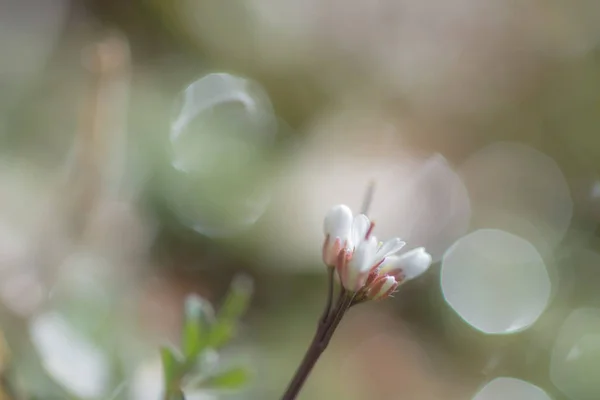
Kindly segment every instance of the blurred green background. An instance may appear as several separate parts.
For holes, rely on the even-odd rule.
[[[189,399],[278,399],[309,344],[325,299],[326,275],[320,260],[323,215],[333,204],[344,203],[358,211],[370,180],[376,183],[371,212],[380,237],[400,236],[412,247],[426,246],[436,262],[424,276],[403,286],[393,299],[357,307],[348,314],[299,398],[308,399],[550,399],[595,400],[600,398],[600,246],[597,227],[600,210],[600,3],[594,0],[509,2],[494,0],[275,1],[271,0],[0,0],[0,327],[5,339],[0,355],[1,399],[159,399],[162,391],[158,347],[179,337],[184,297],[195,292],[218,306],[234,274],[244,271],[255,279],[255,295],[234,342],[221,354],[222,360],[250,364],[256,376],[247,390],[237,393],[193,393]],[[484,386],[497,377],[518,378]]]

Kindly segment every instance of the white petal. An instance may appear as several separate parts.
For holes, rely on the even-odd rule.
[[[396,280],[392,277],[387,276],[381,288],[376,292],[378,293],[370,293],[370,298],[374,300],[380,298],[393,288],[396,284]]]
[[[348,239],[352,228],[353,217],[351,209],[344,205],[336,205],[329,210],[325,217],[324,224],[324,231],[325,235],[330,235],[330,237],[334,238],[338,237],[344,240]]]
[[[381,265],[379,270],[382,275],[387,273],[394,272],[399,269],[402,269],[402,265],[401,261],[402,261],[400,257],[395,255],[391,255],[386,257],[384,262]]]
[[[378,243],[375,237],[371,236],[370,238],[362,242],[360,247],[362,260],[361,261],[360,271],[364,272],[370,269],[374,265],[376,252],[377,254]]]
[[[387,241],[378,249],[376,258],[380,260],[399,251],[406,243],[402,241],[398,238],[394,238]]]
[[[361,242],[365,240],[365,237],[369,229],[371,223],[368,217],[363,214],[358,214],[354,219],[352,226],[352,243],[356,248]]]
[[[426,252],[424,248],[420,247],[403,254],[395,260],[396,264],[402,268],[406,279],[412,279],[422,274],[428,269],[432,262],[432,258],[430,254]]]
[[[389,290],[396,284],[396,280],[392,277],[386,277],[385,283],[383,285],[381,289],[380,293],[384,294],[385,293]]]
[[[346,289],[351,290],[358,289],[359,284],[358,279],[374,265],[373,261],[377,250],[377,242],[375,237],[370,237],[369,239],[361,242],[355,250],[348,264],[347,281],[345,284]]]

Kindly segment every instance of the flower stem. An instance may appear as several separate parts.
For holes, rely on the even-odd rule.
[[[331,313],[331,308],[333,299],[334,285],[334,272],[335,272],[334,268],[328,268],[328,293],[325,307],[322,315],[320,321],[320,325],[326,324],[329,317]]]
[[[335,315],[331,322],[328,326],[321,340],[323,346],[323,350],[327,347],[335,331],[339,325],[342,319],[346,312],[351,306],[353,302],[355,295],[352,293],[345,293],[340,296],[339,306],[336,309]]]
[[[314,337],[302,361],[281,400],[294,400],[297,396],[318,360],[328,345],[334,332],[351,303],[354,296],[342,291],[339,297],[335,308],[331,311],[327,308],[327,314],[321,319]]]

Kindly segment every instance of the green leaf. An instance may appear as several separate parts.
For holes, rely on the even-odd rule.
[[[210,334],[209,341],[208,345],[212,348],[219,348],[223,346],[229,342],[233,338],[235,330],[237,324],[233,321],[227,320],[218,320],[216,324],[212,328]]]
[[[253,291],[253,281],[248,275],[237,275],[232,281],[229,292],[219,313],[219,319],[237,320],[246,310],[248,308]]]
[[[193,361],[198,354],[205,349],[208,343],[209,339],[210,324],[214,321],[214,312],[211,305],[207,301],[196,295],[191,295],[187,297],[185,304],[185,319],[182,334],[182,347],[185,358],[189,362]]]
[[[160,351],[163,369],[163,373],[165,384],[166,392],[171,393],[176,386],[179,379],[179,376],[181,364],[179,361],[177,356],[174,351],[170,348],[166,347],[162,347]]]
[[[250,371],[246,368],[242,367],[235,367],[212,376],[203,382],[202,387],[210,389],[216,389],[221,390],[225,389],[230,390],[237,390],[242,388],[247,385],[251,377]]]
[[[216,322],[212,327],[208,343],[208,347],[217,348],[221,347],[229,341],[234,335],[238,320],[248,307],[250,303],[251,296],[253,291],[253,282],[247,275],[239,275],[233,280],[228,294],[218,314]]]

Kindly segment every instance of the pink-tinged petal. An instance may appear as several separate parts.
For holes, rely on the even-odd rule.
[[[358,280],[359,271],[356,270],[350,267],[350,263],[346,263],[343,268],[340,275],[341,282],[345,289],[352,291],[354,291],[354,289]]]
[[[379,278],[373,283],[369,289],[368,295],[369,299],[373,300],[377,300],[385,298],[389,296],[398,286],[398,282],[392,277],[388,276],[384,276]]]
[[[371,267],[370,268],[370,273],[377,272],[380,266],[384,263],[385,259],[379,259],[379,261],[377,257],[375,257]]]
[[[378,271],[371,271],[369,274],[367,279],[365,283],[365,286],[369,287],[370,286],[375,282],[375,280],[379,278],[380,277],[377,272]]]
[[[368,289],[369,293],[375,293],[379,292],[383,285],[386,281],[388,277],[386,276],[377,276],[376,279],[371,282]]]
[[[341,282],[344,287],[346,287],[346,283],[348,280],[348,270],[349,252],[347,249],[343,249],[338,255],[338,259],[336,265],[336,269]]]
[[[338,256],[343,248],[342,242],[340,238],[335,238],[334,240],[328,235],[325,240],[323,248],[323,260],[326,265],[333,268],[336,264],[338,259]]]

